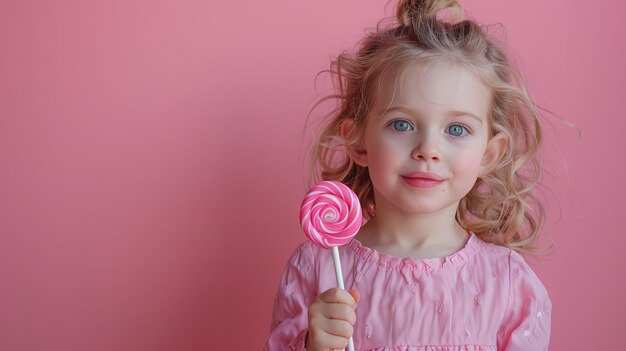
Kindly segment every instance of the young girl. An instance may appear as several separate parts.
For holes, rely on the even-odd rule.
[[[352,336],[356,350],[523,350],[528,351],[547,350],[550,334],[551,304],[547,291],[519,253],[531,251],[543,219],[543,209],[531,192],[538,179],[541,131],[536,108],[503,52],[476,22],[459,19],[460,7],[454,0],[399,0],[396,24],[367,36],[356,55],[341,54],[332,65],[339,81],[340,104],[316,144],[313,159],[321,170],[321,179],[342,181],[358,194],[367,222],[349,244],[339,248],[347,291],[337,289],[331,254],[308,241],[298,247],[285,268],[275,302],[270,335],[264,350],[328,350],[345,348]]]

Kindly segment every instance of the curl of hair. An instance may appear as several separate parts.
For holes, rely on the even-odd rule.
[[[309,184],[325,180],[337,180],[349,186],[359,196],[365,219],[375,216],[375,203],[373,187],[367,168],[355,163],[352,156],[359,146],[368,116],[372,110],[376,90],[392,67],[404,68],[413,63],[446,60],[459,64],[473,71],[493,92],[488,122],[490,127],[489,138],[502,132],[507,138],[506,149],[495,168],[487,175],[478,179],[469,193],[460,201],[455,218],[464,229],[472,231],[484,241],[508,247],[519,252],[539,252],[534,245],[545,216],[544,208],[532,191],[538,183],[541,169],[539,152],[542,141],[542,133],[537,108],[525,87],[521,75],[509,62],[503,50],[488,36],[486,28],[471,20],[459,18],[461,6],[454,0],[399,0],[395,22],[388,26],[382,26],[382,20],[374,31],[363,38],[356,53],[343,52],[333,59],[329,70],[321,71],[332,74],[335,93],[321,99],[312,107],[311,112],[321,103],[327,100],[335,100],[338,106],[327,115],[326,123],[311,150]],[[441,13],[447,11],[449,20],[445,20]]]

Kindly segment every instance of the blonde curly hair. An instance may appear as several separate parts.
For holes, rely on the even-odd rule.
[[[311,148],[309,185],[325,180],[337,180],[348,186],[359,196],[365,219],[373,218],[376,211],[373,187],[367,168],[357,165],[349,154],[362,138],[368,116],[371,110],[376,84],[380,85],[390,67],[405,67],[412,63],[439,60],[450,60],[472,70],[493,92],[489,117],[489,138],[502,132],[507,138],[506,149],[497,166],[487,175],[479,178],[469,193],[460,201],[456,215],[457,222],[466,230],[472,231],[484,241],[508,247],[519,252],[540,252],[534,244],[545,217],[544,207],[532,191],[538,183],[541,169],[539,152],[542,141],[542,134],[537,108],[526,89],[520,74],[509,62],[503,50],[487,33],[487,28],[463,17],[460,5],[454,0],[399,0],[395,19],[391,25],[383,26],[381,21],[375,31],[363,38],[355,55],[345,51],[333,59],[329,70],[321,71],[332,74],[336,92],[319,100],[312,108],[311,112],[321,103],[327,100],[335,100],[338,106],[327,116],[326,124]]]

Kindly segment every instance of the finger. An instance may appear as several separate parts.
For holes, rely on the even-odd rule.
[[[356,314],[355,309],[346,304],[338,303],[328,303],[320,306],[319,311],[322,315],[328,319],[343,320],[349,322],[352,326],[356,321]]]
[[[355,289],[350,289],[348,292],[352,295],[355,300],[355,301],[357,305],[360,300],[360,292]]]
[[[310,341],[312,345],[317,345],[321,348],[326,349],[336,349],[343,350],[347,347],[348,343],[348,338],[343,337],[330,334],[323,331],[320,331],[314,335],[308,335],[311,337]]]
[[[321,330],[325,332],[330,335],[347,338],[351,337],[354,331],[353,326],[345,320],[328,319],[324,328]]]
[[[345,290],[336,288],[332,288],[319,295],[319,297],[323,302],[330,303],[341,303],[346,304],[353,308],[356,306],[356,302],[353,296]]]

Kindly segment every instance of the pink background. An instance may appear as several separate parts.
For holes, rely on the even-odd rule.
[[[307,137],[302,135],[305,116],[315,97],[329,86],[326,78],[314,83],[315,73],[328,67],[329,57],[349,48],[382,16],[391,14],[395,2],[353,0],[295,1],[173,1],[119,0],[94,2],[70,1],[2,1],[0,11],[0,350],[260,350],[267,336],[274,295],[285,261],[304,237],[297,223],[299,204],[305,190],[302,166]],[[582,134],[546,113],[545,183],[549,217],[542,235],[557,242],[557,251],[533,265],[550,292],[554,304],[552,350],[577,350],[619,347],[623,342],[626,287],[625,262],[626,227],[621,211],[626,188],[624,180],[626,48],[623,1],[540,1],[466,0],[461,3],[482,23],[504,23],[509,42],[538,103],[575,124]]]

